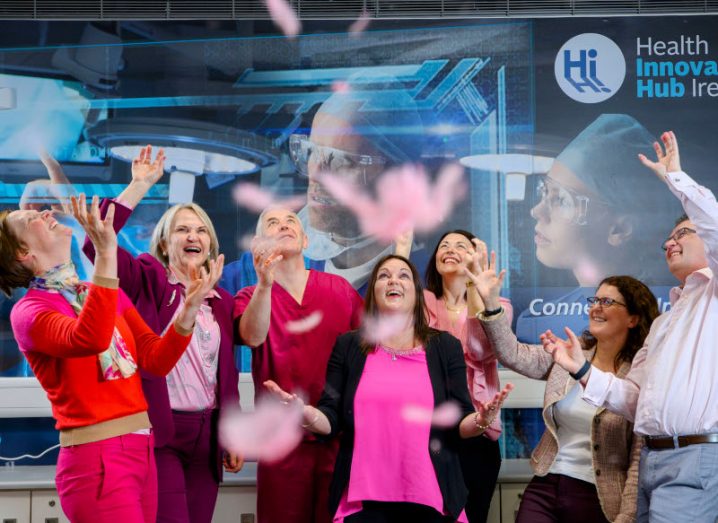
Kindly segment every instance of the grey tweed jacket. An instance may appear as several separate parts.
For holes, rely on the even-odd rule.
[[[591,435],[594,469],[599,500],[606,518],[612,522],[627,523],[635,521],[638,484],[638,466],[643,440],[633,434],[633,424],[620,416],[600,407],[594,416]],[[509,323],[503,312],[498,315],[480,319],[499,361],[506,367],[530,378],[546,381],[543,409],[543,418],[547,428],[531,456],[531,465],[536,475],[543,476],[549,472],[558,452],[557,428],[553,416],[553,406],[567,395],[575,383],[566,370],[554,364],[551,355],[544,351],[543,346],[520,343],[512,331]],[[631,366],[625,362],[615,375],[623,378]],[[593,355],[593,350],[586,350],[586,356],[590,359]]]

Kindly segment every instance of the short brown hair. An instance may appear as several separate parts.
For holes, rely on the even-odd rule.
[[[0,211],[0,290],[9,297],[15,288],[23,287],[26,288],[34,276],[33,272],[28,268],[22,265],[18,259],[18,255],[27,251],[25,246],[10,228],[7,219],[11,212],[10,210]]]

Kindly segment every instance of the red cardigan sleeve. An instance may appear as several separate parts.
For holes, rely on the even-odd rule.
[[[47,309],[31,318],[26,318],[30,322],[28,333],[33,345],[27,349],[59,358],[82,357],[99,354],[109,347],[114,330],[119,290],[92,284],[79,317],[71,317],[61,312]],[[26,313],[31,314],[33,309],[28,309]]]

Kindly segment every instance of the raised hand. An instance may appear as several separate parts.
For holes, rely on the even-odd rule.
[[[224,255],[220,254],[216,260],[208,260],[209,272],[202,266],[198,271],[196,267],[190,268],[190,283],[186,291],[186,302],[191,306],[198,308],[203,302],[206,296],[217,284],[221,277],[224,264]]]
[[[413,240],[413,230],[409,230],[397,236],[394,241],[394,254],[402,256],[408,259],[410,257]]]
[[[136,183],[141,183],[150,186],[154,185],[161,177],[164,171],[164,164],[165,158],[163,149],[160,148],[153,162],[152,159],[152,148],[150,144],[141,149],[137,157],[133,159],[132,166],[132,181]]]
[[[500,391],[496,393],[492,400],[485,402],[479,402],[477,408],[477,417],[475,421],[477,425],[488,427],[495,419],[503,403],[511,391],[514,387],[512,383],[507,383],[505,387]]]
[[[256,237],[252,240],[251,249],[255,271],[258,279],[258,286],[265,287],[272,287],[274,280],[274,270],[277,264],[283,259],[283,255],[280,254],[276,244],[272,239]]]
[[[92,242],[98,255],[102,255],[115,254],[117,249],[117,237],[113,225],[115,207],[113,203],[109,206],[104,220],[100,218],[99,205],[99,198],[94,195],[89,212],[87,207],[85,194],[80,193],[79,200],[75,196],[71,196],[72,214],[85,231]]]
[[[475,286],[486,308],[490,310],[498,309],[501,305],[499,300],[500,292],[506,272],[506,270],[501,270],[497,275],[497,256],[493,250],[489,256],[486,255],[486,246],[481,242],[477,246],[477,260],[476,262],[479,266],[479,272],[475,273],[467,270],[466,274]]]
[[[566,327],[564,329],[567,335],[567,340],[561,339],[554,335],[552,331],[548,330],[539,337],[545,351],[549,353],[557,364],[569,372],[574,374],[579,371],[586,361],[580,341],[570,328]]]
[[[681,171],[679,151],[677,140],[673,131],[668,131],[661,134],[662,147],[658,142],[654,142],[654,148],[657,157],[657,161],[651,161],[644,154],[639,154],[639,159],[643,164],[654,172],[659,179],[664,180],[668,172]]]

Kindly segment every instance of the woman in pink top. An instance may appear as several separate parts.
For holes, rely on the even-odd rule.
[[[489,401],[500,389],[496,357],[477,315],[486,309],[476,289],[466,273],[468,266],[476,265],[478,259],[487,255],[486,245],[470,232],[463,230],[453,230],[443,234],[436,245],[425,271],[426,285],[424,292],[430,326],[450,333],[461,341],[467,372],[467,379],[470,397],[476,408],[483,402]],[[464,479],[469,495],[466,507],[466,514],[470,523],[486,522],[501,463],[498,439],[501,432],[500,416],[498,412],[493,421],[481,437],[463,440],[461,451],[461,462]],[[512,309],[508,300],[501,298],[501,304],[511,322]],[[476,272],[477,267],[468,267]]]
[[[306,406],[296,395],[284,392],[273,381],[264,384],[285,402],[298,402],[303,409],[304,427],[315,433],[328,436],[342,435],[330,493],[330,508],[335,520],[350,523],[388,521],[435,522],[466,521],[463,511],[467,497],[458,456],[459,440],[477,436],[487,430],[510,388],[497,392],[489,402],[479,404],[476,413],[468,395],[464,359],[460,343],[450,334],[433,329],[428,325],[420,280],[416,268],[406,259],[397,255],[388,255],[379,261],[371,274],[365,305],[365,315],[381,324],[369,333],[380,339],[371,341],[355,330],[337,338],[328,367],[326,384],[318,407]],[[447,414],[446,407],[434,410],[447,402],[454,403],[455,415]]]

